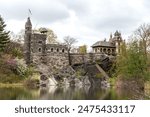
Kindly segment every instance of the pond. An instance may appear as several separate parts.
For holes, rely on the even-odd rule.
[[[0,90],[0,100],[112,100],[132,99],[136,96],[133,92],[126,90],[116,90],[112,88],[108,88],[92,87],[88,86],[82,87],[74,87],[66,86],[62,87],[54,86],[51,86],[47,87],[46,89],[46,87],[35,89],[31,89],[23,87],[1,87]]]

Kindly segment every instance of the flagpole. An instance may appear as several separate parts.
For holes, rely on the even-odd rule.
[[[28,9],[28,16],[29,18],[32,14],[30,9]]]

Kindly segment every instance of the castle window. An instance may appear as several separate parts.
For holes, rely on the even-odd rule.
[[[107,50],[108,52],[109,55],[111,51],[110,49]]]
[[[105,49],[104,47],[103,52],[106,53],[106,48]]]
[[[57,52],[59,52],[59,49],[57,47]]]
[[[112,53],[116,52],[114,51],[116,50],[112,49]]]
[[[51,52],[53,52],[53,48],[51,48]]]
[[[97,47],[95,50],[96,54],[97,52]]]
[[[100,52],[102,52],[102,48],[100,48]]]
[[[31,28],[27,27],[26,26],[26,30],[29,30]]]
[[[62,53],[64,53],[64,49],[62,49]]]
[[[39,44],[42,44],[42,41],[38,41]]]
[[[41,52],[42,52],[42,48],[39,48],[38,51]]]

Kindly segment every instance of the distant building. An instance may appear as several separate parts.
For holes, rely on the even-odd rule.
[[[120,46],[122,42],[122,40],[121,33],[117,31],[114,33],[114,37],[113,38],[111,33],[109,41],[105,41],[107,40],[105,38],[104,41],[99,41],[92,45],[93,51],[95,53],[105,54],[109,55],[113,55],[113,56],[119,53],[120,53]]]

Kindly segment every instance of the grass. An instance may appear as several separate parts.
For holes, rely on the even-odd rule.
[[[111,86],[115,86],[116,82],[116,78],[114,76],[113,78],[109,78],[109,82]]]
[[[3,87],[18,87],[23,86],[23,83],[10,83],[12,84],[4,83],[0,83],[0,88]]]
[[[145,89],[149,89],[150,91],[150,81],[147,81],[145,84]]]

